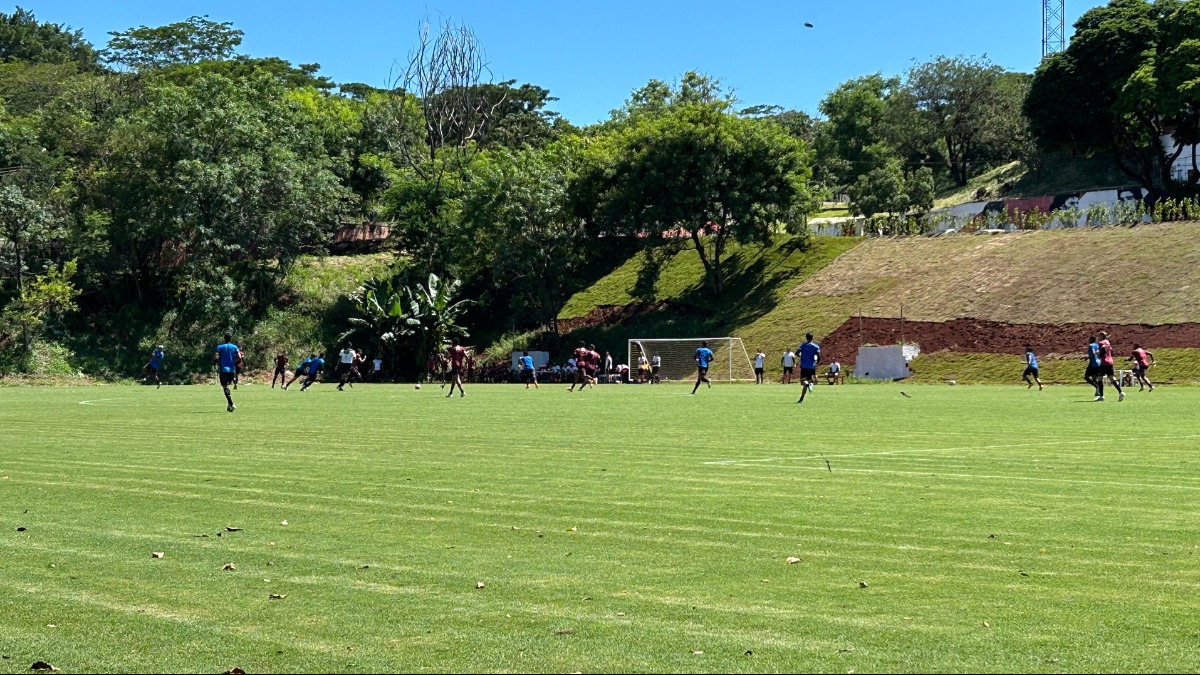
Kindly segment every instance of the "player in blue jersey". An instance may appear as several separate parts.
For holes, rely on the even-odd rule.
[[[1100,372],[1101,368],[1101,361],[1100,348],[1096,336],[1089,337],[1089,344],[1087,350],[1087,360],[1088,364],[1085,373],[1085,380],[1095,388],[1095,401],[1103,401],[1103,380]]]
[[[807,333],[805,342],[798,347],[797,352],[799,354],[802,390],[800,399],[796,403],[803,404],[806,394],[812,391],[816,378],[817,367],[820,361],[820,346],[814,342],[812,333]]]
[[[237,374],[237,362],[240,351],[237,345],[233,343],[233,337],[231,333],[226,333],[224,337],[224,343],[217,346],[214,355],[214,360],[217,364],[220,383],[227,401],[227,412],[233,412],[236,408],[231,397],[230,385],[235,381]]]
[[[1031,347],[1027,345],[1026,348],[1025,358],[1026,368],[1023,375],[1023,379],[1028,383],[1027,389],[1031,389],[1036,382],[1040,392],[1043,388],[1043,384],[1039,380],[1039,368],[1037,359]]]
[[[143,368],[148,377],[153,379],[158,387],[161,388],[161,382],[159,376],[159,372],[165,361],[165,353],[163,345],[158,345],[152,352],[151,358],[147,365]]]
[[[537,379],[536,370],[533,359],[526,350],[520,359],[521,371],[521,376],[526,386],[527,390],[531,383],[536,389],[540,389]]]
[[[317,357],[313,354],[303,360],[296,368],[292,377],[282,388],[285,391],[297,380],[305,376],[312,361]]]
[[[316,380],[318,375],[323,369],[326,361],[319,355],[314,355],[311,362],[309,363],[306,380],[302,385],[301,392],[306,391]]]
[[[701,345],[695,352],[695,359],[697,366],[697,379],[692,394],[693,396],[702,382],[707,383],[708,387],[711,388],[711,382],[707,377],[709,366],[714,356],[713,351],[709,349],[707,341],[702,341]]]

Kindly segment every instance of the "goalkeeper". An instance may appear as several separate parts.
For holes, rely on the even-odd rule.
[[[709,349],[707,341],[703,341],[695,353],[695,359],[697,366],[697,379],[692,394],[693,396],[702,382],[707,383],[708,387],[711,388],[711,381],[707,378],[707,374],[709,367],[714,355],[711,349]]]

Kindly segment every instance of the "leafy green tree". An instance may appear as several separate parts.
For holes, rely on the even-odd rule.
[[[766,242],[777,225],[793,220],[814,207],[807,183],[811,171],[803,143],[772,122],[738,118],[724,110],[728,106],[719,101],[714,103],[687,103],[654,117],[643,117],[621,135],[613,164],[604,170],[610,177],[598,204],[604,226],[653,243],[665,237],[684,237],[690,239],[704,266],[709,290],[720,294],[724,289],[724,255],[729,242]]]
[[[915,107],[938,139],[948,174],[958,186],[965,185],[988,157],[987,150],[1008,160],[1017,154],[1010,135],[1021,125],[1020,98],[1005,95],[1006,71],[984,58],[949,57],[939,56],[928,62],[913,67],[906,75],[905,88],[911,94]]]
[[[1045,150],[1065,149],[1088,155],[1107,152],[1123,172],[1148,191],[1163,185],[1175,197],[1197,193],[1200,170],[1180,179],[1171,177],[1171,167],[1186,146],[1200,139],[1200,88],[1196,63],[1200,56],[1200,0],[1163,0],[1152,4],[1143,0],[1113,0],[1107,5],[1087,11],[1075,24],[1076,33],[1067,49],[1045,59],[1035,74],[1023,106],[1034,135]],[[1174,149],[1163,148],[1162,138],[1172,136],[1177,143]]]
[[[156,27],[141,26],[120,32],[112,32],[108,46],[102,53],[105,61],[137,71],[151,70],[168,66],[194,64],[203,61],[228,59],[242,41],[243,31],[234,28],[232,22],[214,22],[203,16],[194,16],[184,21]]]
[[[394,276],[384,280],[371,282],[361,287],[349,296],[357,315],[349,318],[350,328],[339,337],[339,342],[355,337],[371,345],[375,353],[381,354],[384,361],[393,364],[399,363],[398,353],[407,338],[415,332],[408,322],[407,290],[402,286],[400,277]]]
[[[6,275],[14,284],[15,292],[18,296],[23,293],[25,276],[30,264],[30,249],[46,236],[51,224],[51,215],[49,209],[38,200],[30,197],[19,187],[11,184],[0,185],[0,235],[5,245],[4,256]]]
[[[51,266],[44,274],[31,276],[29,282],[22,287],[19,294],[0,311],[0,332],[20,335],[24,349],[28,351],[34,338],[41,336],[49,326],[61,327],[63,318],[68,314],[77,310],[76,300],[81,291],[72,283],[77,267],[76,261],[69,261],[60,268]]]
[[[31,64],[70,64],[79,72],[97,72],[101,70],[97,53],[93,46],[83,38],[82,32],[59,24],[38,22],[33,13],[18,6],[11,14],[0,12],[0,61],[9,62],[19,61]]]
[[[558,335],[557,314],[563,304],[578,287],[589,249],[588,232],[584,222],[572,212],[569,189],[583,156],[576,142],[563,140],[542,149],[526,147],[519,150],[500,149],[482,156],[465,188],[462,206],[463,222],[478,249],[477,261],[497,289],[511,294],[512,308],[518,320],[531,319]]]
[[[444,348],[453,337],[468,337],[468,330],[459,324],[471,300],[457,299],[463,282],[459,280],[444,281],[435,274],[430,274],[426,284],[417,284],[406,289],[409,311],[405,321],[417,339],[414,352],[420,377],[423,381],[429,355]]]

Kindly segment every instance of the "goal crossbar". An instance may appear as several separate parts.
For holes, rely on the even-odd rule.
[[[713,381],[742,381],[755,379],[749,355],[741,338],[727,336],[722,337],[672,338],[637,338],[628,340],[628,364],[632,379],[641,379],[642,372],[639,366],[643,357],[652,366],[656,360],[660,365],[655,381],[693,381],[696,371],[695,350],[706,342],[714,354],[708,373]]]

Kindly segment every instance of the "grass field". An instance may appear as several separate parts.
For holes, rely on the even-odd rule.
[[[557,385],[530,392],[515,386],[471,387],[465,399],[444,400],[436,387],[361,386],[342,394],[326,383],[304,394],[244,386],[230,415],[217,387],[0,388],[0,501],[4,512],[0,534],[0,671],[21,672],[40,659],[69,672],[278,671],[958,671],[963,672],[1192,671],[1200,661],[1200,512],[1198,388],[1165,388],[1118,403],[1091,403],[1087,387],[941,387],[914,385],[820,387],[803,407],[794,405],[798,387],[718,386],[690,398],[681,386],[608,387],[570,395]]]

